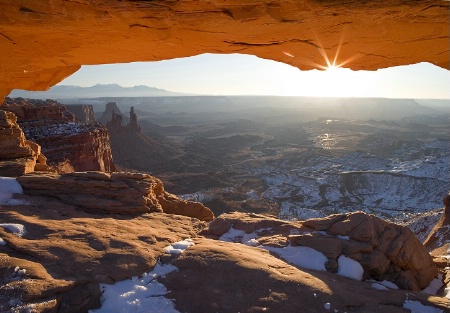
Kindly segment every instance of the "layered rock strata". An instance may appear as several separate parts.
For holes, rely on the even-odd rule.
[[[13,177],[18,176],[35,171],[46,171],[51,169],[46,164],[46,158],[41,152],[41,147],[36,143],[26,140],[23,131],[17,123],[17,119],[14,113],[0,110],[0,176],[9,176]]]
[[[285,222],[260,215],[240,213],[223,214],[211,223],[204,234],[218,238],[231,229],[241,230],[248,234],[253,233],[259,229],[271,229],[261,235],[257,240],[259,244],[264,245],[283,247],[288,245],[309,247],[321,252],[328,258],[326,269],[331,272],[337,272],[338,258],[343,255],[359,262],[364,270],[363,279],[390,280],[401,288],[418,291],[428,286],[431,280],[437,276],[437,268],[427,250],[408,228],[384,221],[374,216],[361,212],[333,215],[325,218],[312,219],[302,222]]]
[[[183,200],[165,191],[162,182],[158,179],[147,174],[118,172],[114,173],[94,172],[77,172],[64,174],[29,174],[16,178],[22,186],[25,194],[58,198],[64,203],[79,207],[89,212],[101,212],[113,214],[139,214],[153,212],[162,212],[193,217],[205,221],[211,221],[214,217],[213,213],[201,203]]]
[[[109,134],[106,128],[99,124],[82,124],[75,122],[75,115],[67,110],[67,108],[56,101],[52,100],[40,100],[16,98],[6,98],[3,107],[17,115],[18,121],[23,129],[26,137],[27,138],[38,143],[47,157],[47,163],[53,166],[61,172],[84,171],[88,170],[115,171],[115,166],[113,162],[109,138]]]
[[[388,0],[374,1],[316,1],[312,0],[296,1],[237,1],[233,0],[219,1],[118,1],[102,0],[88,5],[83,1],[39,1],[23,3],[15,0],[7,0],[1,2],[0,37],[2,47],[0,54],[0,98],[7,95],[11,89],[44,90],[78,70],[82,64],[99,64],[162,60],[208,53],[243,53],[287,63],[304,70],[326,67],[328,62],[357,70],[375,70],[381,68],[423,62],[428,62],[444,68],[450,68],[448,43],[449,39],[449,2],[442,0],[429,0],[409,2]],[[48,42],[59,42],[49,49]]]

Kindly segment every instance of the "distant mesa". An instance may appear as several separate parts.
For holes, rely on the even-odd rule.
[[[189,96],[190,94],[179,93],[153,87],[142,85],[131,87],[123,87],[117,84],[97,84],[90,87],[84,87],[69,85],[60,85],[54,86],[48,90],[35,92],[22,90],[13,90],[8,97],[16,97],[40,99],[70,99],[89,98],[112,97],[153,97],[176,96]]]

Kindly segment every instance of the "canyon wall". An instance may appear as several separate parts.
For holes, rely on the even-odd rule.
[[[27,1],[7,0],[0,3],[0,98],[5,96],[13,89],[44,90],[78,70],[81,65],[160,60],[197,55],[203,53],[236,53],[249,54],[290,64],[303,70],[326,68],[331,63],[356,70],[375,70],[380,68],[424,62],[428,62],[449,70],[449,1],[441,0],[402,1],[398,0],[364,1],[327,1],[307,0],[297,1],[263,0],[239,1],[235,0],[139,1],[124,1],[102,0],[94,3],[83,1]]]
[[[113,162],[109,139],[109,134],[106,128],[100,124],[82,124],[75,122],[75,115],[68,111],[66,107],[53,100],[37,100],[17,98],[6,98],[2,108],[15,113],[19,123],[23,129],[26,138],[39,144],[46,155],[48,164],[53,166],[61,172],[84,171],[115,171],[115,166]]]

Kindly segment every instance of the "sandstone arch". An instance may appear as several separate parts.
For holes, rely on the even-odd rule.
[[[338,54],[337,63],[350,61],[343,66],[357,70],[370,70],[425,61],[449,70],[449,18],[450,2],[443,0],[420,0],[416,1],[394,0],[367,1],[359,0],[192,0],[102,0],[98,1],[82,0],[75,1],[67,0],[31,1],[27,0],[4,0],[0,5],[0,97],[4,97],[14,88],[33,90],[45,90],[79,69],[80,65],[141,61],[152,61],[196,55],[207,52],[214,53],[243,53],[284,62],[305,70],[325,66],[324,53],[332,59]]]

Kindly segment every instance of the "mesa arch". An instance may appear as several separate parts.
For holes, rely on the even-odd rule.
[[[6,96],[12,89],[45,90],[79,69],[81,65],[160,60],[197,55],[203,53],[243,53],[287,63],[304,70],[326,66],[325,56],[336,63],[355,70],[375,70],[380,68],[424,62],[428,62],[450,70],[449,55],[449,18],[450,2],[445,0],[421,0],[415,1],[393,0],[368,1],[364,0],[129,0],[54,0],[42,1],[20,0],[4,0],[0,5],[0,99]]]

